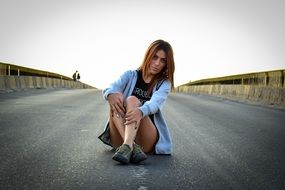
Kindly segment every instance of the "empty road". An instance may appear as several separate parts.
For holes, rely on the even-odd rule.
[[[200,95],[172,94],[168,98],[163,110],[173,139],[173,152],[172,156],[149,155],[148,159],[139,165],[122,165],[112,160],[113,150],[102,143],[97,137],[102,131],[107,118],[108,106],[102,97],[101,91],[91,90],[53,90],[40,89],[26,91],[0,94],[0,189],[6,190],[13,189],[41,190],[50,189],[81,189],[137,189],[141,190],[150,189],[258,189],[285,189],[285,110],[241,103],[220,98]]]

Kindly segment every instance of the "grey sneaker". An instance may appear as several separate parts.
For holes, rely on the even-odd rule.
[[[138,144],[134,144],[133,146],[133,150],[130,161],[133,163],[138,163],[142,161],[147,159],[147,155],[146,155]]]
[[[131,148],[126,144],[122,144],[116,151],[112,158],[112,159],[124,164],[128,164],[130,162],[130,158],[132,154]]]

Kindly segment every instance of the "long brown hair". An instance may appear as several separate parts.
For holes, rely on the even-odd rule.
[[[149,66],[153,58],[159,50],[163,50],[165,52],[166,56],[166,64],[165,66],[160,73],[159,73],[150,81],[148,93],[150,93],[157,82],[163,80],[169,80],[171,83],[171,90],[174,91],[174,77],[175,65],[174,61],[173,50],[170,44],[167,42],[163,40],[159,39],[151,43],[146,52],[141,66],[137,69],[142,71],[142,75],[145,77],[149,68]]]

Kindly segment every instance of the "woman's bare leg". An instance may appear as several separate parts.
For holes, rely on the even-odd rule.
[[[125,125],[125,133],[124,144],[128,144],[132,150],[133,148],[134,141],[136,137],[136,136],[140,123],[140,122],[138,123],[134,123],[127,125]],[[140,103],[140,102],[135,96],[131,96],[127,98],[126,103],[126,107],[128,113],[128,110],[139,107]]]
[[[153,123],[149,117],[142,118],[140,126],[136,135],[135,142],[140,145],[145,153],[149,153],[153,151],[154,149],[154,147],[158,139],[158,133],[156,128]]]
[[[146,117],[141,120],[140,123],[135,124],[135,123],[125,126],[124,125],[124,119],[120,116],[118,117],[110,111],[110,134],[111,142],[114,147],[118,147],[123,144],[128,144],[132,150],[133,148],[133,143],[135,142],[141,146],[143,147],[144,152],[148,153],[153,151],[155,145],[157,141],[158,137],[157,129],[156,128],[152,122],[149,117]],[[132,96],[131,96],[126,99],[127,110],[132,108],[139,107],[140,103],[140,102],[136,97]]]
[[[135,123],[130,125],[126,126],[125,131],[125,135],[124,144],[128,144],[131,148],[134,142],[135,142],[141,146],[142,148],[143,146],[143,151],[147,153],[152,152],[157,141],[158,137],[157,129],[156,128],[152,122],[149,117],[144,117],[135,127]],[[136,97],[132,96],[127,99],[127,110],[131,108],[138,107],[140,106],[140,102]]]
[[[110,110],[109,126],[110,128],[110,136],[111,144],[116,148],[122,145],[123,143],[124,136],[125,130],[125,128],[123,124],[124,120],[119,116],[118,118],[113,112],[112,114],[112,110]]]

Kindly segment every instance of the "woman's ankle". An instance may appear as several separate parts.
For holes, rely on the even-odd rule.
[[[133,147],[133,142],[129,143],[131,142],[125,142],[125,140],[123,144],[127,144],[130,148],[132,151],[133,149],[134,145]]]

